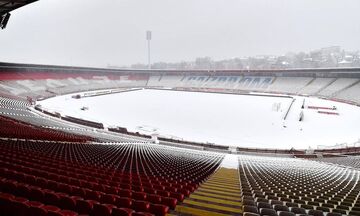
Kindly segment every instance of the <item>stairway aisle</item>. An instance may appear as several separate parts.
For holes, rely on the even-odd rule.
[[[240,189],[238,169],[231,169],[222,167],[215,173],[204,183],[200,185],[198,189],[187,198],[180,204],[176,207],[175,211],[172,212],[168,215],[207,215],[212,216],[235,215],[241,215],[242,211],[242,207],[240,199]]]

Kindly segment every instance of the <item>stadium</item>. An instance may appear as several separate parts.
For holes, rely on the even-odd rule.
[[[359,155],[360,151],[359,121],[360,117],[360,68],[345,68],[254,70],[179,70],[117,69],[10,63],[2,62],[0,69],[0,215],[61,215],[65,216],[80,215],[132,215],[136,216],[191,215],[235,215],[254,216],[259,215],[282,216],[309,215],[320,216],[360,215]],[[2,26],[6,26],[9,12],[30,2],[19,1],[15,4],[0,0],[6,6],[0,6]],[[197,111],[189,110],[185,105],[190,101],[182,101],[182,94],[186,98],[196,96],[190,103],[203,105]],[[114,108],[106,111],[110,117],[103,117],[104,108]],[[221,118],[217,119],[214,113],[221,112]],[[164,123],[158,123],[164,115]],[[233,102],[239,98],[239,105]],[[273,134],[280,134],[280,140]]]

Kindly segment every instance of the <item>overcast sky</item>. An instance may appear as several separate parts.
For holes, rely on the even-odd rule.
[[[209,56],[216,60],[237,57],[269,54],[280,55],[290,51],[308,51],[327,46],[338,45],[347,50],[360,50],[360,0],[39,0],[39,1],[12,12],[12,16],[5,30],[0,30],[0,61],[104,67],[109,64],[120,66],[147,62],[147,46],[145,38],[145,31],[149,29],[153,31],[152,48],[152,62],[160,61],[175,62],[192,60],[198,57]]]

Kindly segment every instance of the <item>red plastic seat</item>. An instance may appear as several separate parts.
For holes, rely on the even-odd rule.
[[[137,212],[148,212],[150,207],[150,203],[145,201],[142,201],[134,200],[132,204],[132,208]]]
[[[157,194],[163,197],[169,197],[170,196],[170,192],[166,191],[159,190],[158,189]]]
[[[77,187],[73,187],[72,190],[72,194],[77,196],[84,197],[85,197],[85,193],[86,194],[83,188]]]
[[[134,211],[132,209],[124,208],[113,208],[112,211],[112,216],[131,216]]]
[[[29,215],[43,216],[47,216],[48,212],[48,211],[41,206],[40,207],[38,206],[30,206],[27,212],[25,213]]]
[[[115,202],[115,205],[122,208],[131,208],[133,200],[129,198],[123,197],[119,197],[121,198],[117,198]]]
[[[133,192],[132,194],[132,198],[135,200],[146,200],[147,194],[143,192]]]
[[[14,197],[13,195],[4,193],[1,193],[0,196],[0,212],[2,212],[6,215],[10,213],[11,206],[12,200]]]
[[[118,195],[121,197],[125,197],[130,198],[132,197],[132,191],[131,190],[123,189],[119,189],[118,191]]]
[[[112,209],[117,207],[111,204],[102,204],[96,203],[98,204],[94,204],[93,209],[90,215],[93,216],[110,216],[112,212]]]
[[[28,197],[30,194],[30,187],[26,185],[20,184],[18,186],[17,184],[16,194],[17,196],[24,197]]]
[[[150,204],[150,212],[156,215],[157,216],[165,216],[169,210],[169,207],[165,205],[154,204]]]
[[[29,201],[25,201],[26,199],[21,201],[14,198],[10,204],[9,208],[13,215],[17,215],[21,216],[26,215],[26,211],[27,213],[29,209],[29,205],[26,203]]]
[[[81,214],[90,214],[90,213],[93,209],[93,205],[99,203],[99,202],[92,200],[78,200],[77,203],[76,207],[76,211]]]
[[[57,205],[59,203],[60,197],[59,195],[53,192],[47,191],[46,191],[44,195],[44,203],[50,205]]]
[[[100,192],[96,191],[89,190],[85,190],[86,196],[85,194],[86,199],[95,200],[100,200],[101,194]]]
[[[33,200],[40,201],[42,202],[44,200],[44,196],[45,194],[41,189],[37,188],[31,188],[30,193],[30,199]]]
[[[149,194],[147,197],[147,201],[151,202],[149,203],[160,204],[161,202],[161,196],[152,194]]]
[[[66,195],[62,195],[61,194],[60,199],[58,203],[58,206],[62,208],[63,209],[71,210],[75,210],[76,208],[76,199],[72,197],[70,197]]]
[[[161,200],[161,204],[166,205],[170,207],[170,209],[173,209],[174,210],[177,204],[177,199],[169,197],[162,197]]]
[[[101,198],[101,202],[104,203],[110,204],[114,204],[117,198],[121,198],[119,196],[111,194],[104,194]]]
[[[60,210],[62,211],[54,212],[48,212],[48,216],[78,216],[78,213],[75,212],[70,210]]]
[[[55,206],[49,205],[44,205],[46,206],[41,207],[48,212],[59,212],[61,209]]]
[[[180,202],[182,202],[184,199],[184,195],[180,193],[178,193],[170,192],[170,197],[175,198]]]
[[[181,188],[183,189],[179,189],[178,192],[182,193],[184,196],[188,197],[190,194],[191,193],[190,190],[189,190],[185,188]]]
[[[153,214],[145,212],[135,212],[131,214],[133,215],[131,216],[153,216]]]

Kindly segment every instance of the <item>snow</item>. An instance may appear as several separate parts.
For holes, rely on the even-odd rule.
[[[74,116],[103,123],[107,126],[118,126],[125,127],[129,130],[149,134],[156,133],[168,137],[175,137],[194,141],[214,143],[224,145],[258,148],[299,149],[315,148],[319,145],[330,146],[340,143],[353,143],[360,139],[360,107],[342,103],[315,98],[306,97],[306,106],[316,106],[337,107],[338,116],[332,115],[320,114],[315,109],[303,109],[304,121],[298,122],[304,97],[293,97],[296,99],[290,110],[286,120],[282,120],[293,98],[241,95],[189,92],[162,90],[150,90],[146,89],[115,94],[77,99],[72,99],[70,94],[53,98],[38,102],[45,108],[66,115]],[[90,110],[82,111],[80,107],[88,107]]]

